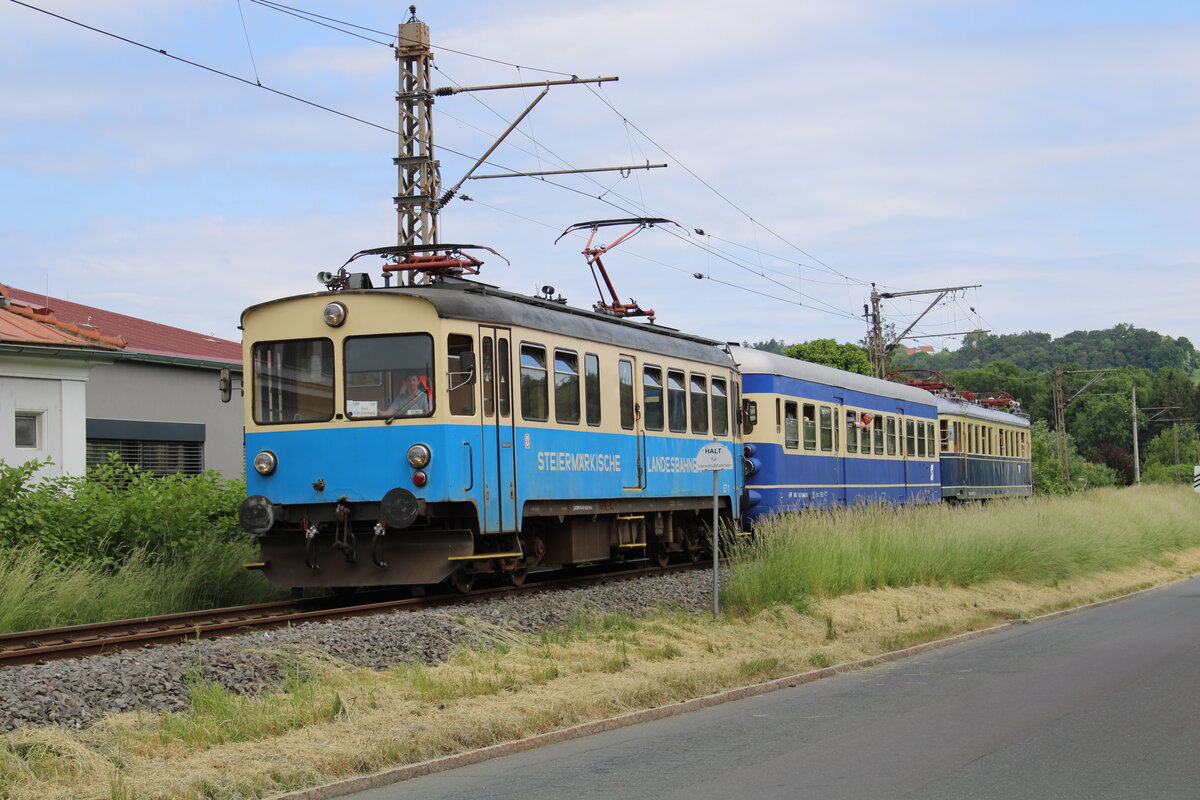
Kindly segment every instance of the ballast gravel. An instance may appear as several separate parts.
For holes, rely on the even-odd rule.
[[[235,693],[254,694],[279,686],[296,651],[315,653],[354,665],[378,670],[403,663],[432,665],[444,661],[461,645],[487,646],[505,634],[533,634],[563,626],[581,614],[623,613],[639,616],[662,609],[701,614],[711,607],[711,575],[703,570],[670,575],[413,612],[400,612],[335,621],[306,623],[292,628],[31,665],[0,668],[0,733],[27,727],[54,725],[79,728],[106,714],[139,710],[157,712],[182,710],[188,705],[189,687],[199,680],[216,683]]]

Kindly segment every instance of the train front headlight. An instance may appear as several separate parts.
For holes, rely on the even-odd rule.
[[[264,476],[271,475],[276,469],[278,465],[278,460],[275,454],[269,450],[264,450],[255,455],[252,463],[255,471]]]
[[[421,444],[414,444],[407,450],[407,460],[409,465],[415,469],[423,469],[428,465],[431,459],[431,452],[428,446]]]
[[[345,322],[348,312],[346,306],[340,302],[330,302],[325,307],[323,311],[323,318],[326,324],[332,327],[338,327]]]

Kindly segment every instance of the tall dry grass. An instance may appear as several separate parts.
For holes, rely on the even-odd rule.
[[[1068,497],[1036,497],[954,507],[941,505],[898,509],[888,506],[793,514],[774,518],[758,526],[754,538],[737,553],[722,598],[727,607],[746,612],[783,604],[807,610],[814,599],[881,588],[926,585],[968,586],[999,579],[1024,583],[1051,582],[1130,566],[1200,544],[1200,497],[1187,489],[1162,485],[1124,489],[1103,489]]]

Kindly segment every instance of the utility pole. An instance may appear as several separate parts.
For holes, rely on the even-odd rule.
[[[1069,454],[1066,437],[1065,406],[1084,393],[1098,380],[1107,374],[1116,373],[1116,369],[1080,370],[1067,371],[1059,368],[1054,371],[1053,401],[1055,408],[1055,420],[1058,442],[1058,450],[1062,475],[1065,483],[1070,483]],[[1065,392],[1063,384],[1063,376],[1075,374],[1094,374],[1095,376],[1069,398],[1065,397]]]
[[[1054,370],[1054,378],[1053,395],[1059,460],[1063,483],[1069,485],[1070,479],[1069,457],[1066,439],[1065,408],[1066,402],[1064,398],[1063,380],[1064,372],[1061,368]]]
[[[398,215],[397,245],[438,244],[437,200],[440,193],[440,169],[434,156],[433,133],[433,108],[434,95],[430,78],[433,57],[428,26],[416,18],[416,6],[410,6],[410,18],[399,26],[395,55],[399,63],[399,89],[397,96],[399,111],[399,151],[394,163],[398,170],[398,192],[394,200]]]
[[[1137,417],[1137,401],[1136,386],[1132,386],[1132,426],[1133,448],[1133,459],[1135,470],[1135,480],[1134,485],[1140,485],[1140,464]]]
[[[879,293],[873,282],[870,298],[871,307],[869,311],[864,306],[864,315],[869,319],[870,327],[868,338],[869,357],[874,366],[876,377],[883,379],[886,374],[886,366],[891,354],[901,340],[909,338],[908,334],[948,293],[978,287],[982,285],[947,287],[935,289]],[[883,333],[883,321],[880,300],[922,294],[934,294],[938,295],[916,319],[898,336],[892,342],[886,342]],[[987,332],[982,330],[941,334],[941,336],[951,336]]]

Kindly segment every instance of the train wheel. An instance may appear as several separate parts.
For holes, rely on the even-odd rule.
[[[475,583],[476,575],[468,570],[464,567],[460,567],[446,579],[448,584],[453,590],[464,594],[471,591]]]
[[[505,568],[502,574],[503,579],[506,584],[515,587],[523,585],[528,577],[528,569],[518,562],[515,566]]]
[[[651,562],[658,567],[666,567],[669,561],[670,555],[664,543],[657,541],[651,541],[648,549]]]
[[[686,556],[691,563],[696,563],[700,561],[703,554],[703,545],[699,536],[695,530],[688,530],[684,539],[684,551]]]

